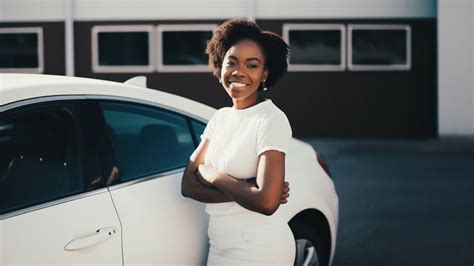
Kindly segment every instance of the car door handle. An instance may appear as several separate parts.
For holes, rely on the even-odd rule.
[[[93,234],[85,237],[77,238],[74,239],[67,244],[64,248],[64,250],[69,251],[74,251],[78,250],[95,245],[106,240],[111,238],[118,232],[118,228],[113,226],[111,227],[106,227],[99,229]]]

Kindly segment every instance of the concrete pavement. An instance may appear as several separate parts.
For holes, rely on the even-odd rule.
[[[357,265],[461,265],[474,265],[474,138],[444,138],[437,140],[353,140],[319,139],[302,139],[314,146],[327,160],[336,185],[340,201],[340,220],[334,266]]]

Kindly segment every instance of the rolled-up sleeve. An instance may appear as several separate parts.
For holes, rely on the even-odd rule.
[[[290,124],[286,116],[282,113],[278,113],[270,118],[263,121],[259,129],[257,137],[257,155],[269,150],[276,150],[281,152],[286,153],[292,136],[292,132]]]
[[[201,137],[201,140],[204,140],[205,138],[210,139],[212,139],[213,134],[215,130],[217,117],[218,116],[218,112],[217,111],[209,121],[206,126],[203,132],[200,137]]]

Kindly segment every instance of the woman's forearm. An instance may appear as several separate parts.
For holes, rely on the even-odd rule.
[[[216,187],[230,198],[231,198],[240,205],[245,208],[262,214],[269,215],[273,214],[278,208],[281,202],[281,198],[270,195],[270,193],[266,193],[253,184],[246,183],[238,180],[228,175],[221,173],[221,176],[214,181],[213,184]]]
[[[204,203],[216,203],[229,202],[233,201],[229,196],[221,191],[215,187],[210,187],[205,185],[198,181],[196,176],[190,173],[186,173],[183,175],[182,186],[182,195]]]
[[[275,185],[273,192],[270,189],[264,190],[258,186],[250,183],[243,182],[225,173],[221,172],[209,165],[199,165],[199,174],[202,175],[203,179],[212,184],[234,201],[243,207],[247,209],[267,215],[273,214],[278,208],[281,202],[282,191],[277,191]]]

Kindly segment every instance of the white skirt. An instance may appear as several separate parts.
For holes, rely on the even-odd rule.
[[[208,232],[210,247],[208,258],[207,265],[293,265],[295,254],[295,241],[291,230],[286,222],[278,220],[274,217],[270,216],[266,216],[258,213],[246,210],[246,211],[233,214],[215,215],[210,216]]]

